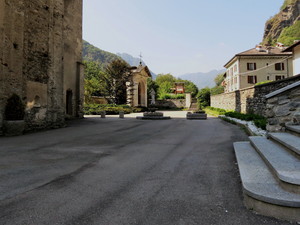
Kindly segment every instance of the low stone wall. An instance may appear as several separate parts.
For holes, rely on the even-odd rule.
[[[228,110],[233,110],[238,112],[247,113],[254,113],[260,115],[265,116],[266,104],[266,100],[265,96],[270,93],[274,91],[289,85],[295,82],[300,81],[300,75],[299,75],[281,80],[268,83],[243,89],[233,92],[221,94],[219,95],[211,96],[211,106],[216,108],[220,108]]]
[[[229,92],[231,93],[227,93],[211,96],[210,100],[211,104],[212,107],[225,109],[226,110],[233,110],[237,111],[236,108],[236,92]]]
[[[186,100],[184,99],[167,99],[165,100],[156,100],[155,105],[156,107],[161,108],[185,108],[186,106]]]
[[[297,87],[290,89],[272,97],[267,100],[267,104],[266,115],[268,119],[268,123],[267,128],[268,131],[273,132],[284,131],[286,125],[300,125],[300,84]]]

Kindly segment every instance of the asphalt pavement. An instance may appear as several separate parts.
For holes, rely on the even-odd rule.
[[[15,225],[13,224],[32,225],[56,224],[79,225],[89,224],[102,225],[137,224],[170,225],[219,224],[225,225],[244,224],[292,224],[290,223],[259,215],[243,206],[242,189],[232,143],[247,140],[247,136],[241,128],[210,116],[207,120],[185,120],[185,112],[165,112],[176,119],[159,121],[137,120],[133,114],[122,119],[112,116],[102,119],[98,117],[90,117],[80,120],[70,121],[66,128],[33,133],[18,137],[0,137],[0,224]]]

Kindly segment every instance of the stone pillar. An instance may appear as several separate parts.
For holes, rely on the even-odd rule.
[[[184,107],[189,108],[190,108],[192,101],[191,93],[186,93],[186,106]]]

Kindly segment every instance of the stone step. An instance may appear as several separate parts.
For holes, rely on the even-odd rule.
[[[300,195],[295,193],[290,192],[283,189],[278,183],[262,159],[249,142],[234,142],[234,148],[237,160],[244,192],[246,195],[250,196],[252,200],[255,200],[266,203],[265,207],[269,207],[271,209],[278,207],[281,210],[276,210],[277,213],[284,212],[283,216],[279,215],[277,217],[287,217],[292,216],[287,213],[290,210],[292,215],[295,215],[295,209],[297,218],[292,219],[300,219]],[[268,211],[268,209],[262,209],[260,203],[252,204],[252,207],[258,207],[253,209],[261,212]]]
[[[286,131],[299,137],[300,137],[300,125],[290,125],[286,126]]]
[[[264,137],[256,136],[249,137],[249,138],[252,145],[264,160],[268,166],[272,169],[278,178],[280,180],[289,184],[293,184],[289,187],[289,190],[292,190],[300,194],[300,160],[296,157],[295,157],[279,145],[268,139]]]
[[[287,133],[270,133],[269,132],[268,137],[276,141],[282,145],[286,147],[292,151],[296,153],[300,156],[300,138],[297,136]]]

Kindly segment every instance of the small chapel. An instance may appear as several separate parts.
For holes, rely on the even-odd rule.
[[[132,76],[132,77],[131,81],[126,83],[127,89],[127,102],[129,106],[135,107],[139,106],[146,107],[148,106],[147,85],[147,79],[152,77],[151,73],[147,66],[143,66],[141,62],[136,68],[136,66],[131,68]]]

